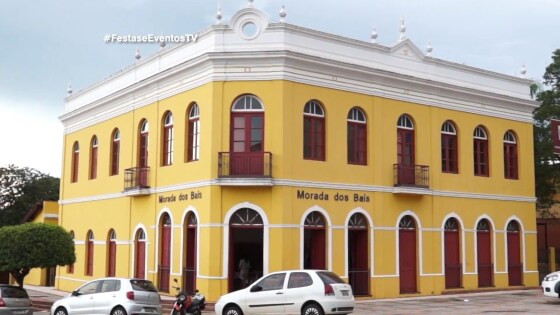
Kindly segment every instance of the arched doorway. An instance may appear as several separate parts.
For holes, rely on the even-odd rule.
[[[194,291],[196,288],[197,260],[197,218],[193,212],[189,212],[185,220],[184,225],[184,254],[185,252],[183,271],[183,289],[189,291]]]
[[[417,245],[416,236],[416,224],[414,218],[408,215],[403,217],[399,223],[399,269],[400,289],[400,293],[413,293],[417,292],[417,262],[416,249]]]
[[[304,255],[303,259],[304,265],[304,269],[317,269],[322,270],[326,269],[326,228],[325,219],[321,213],[317,211],[313,211],[306,217],[304,225]]]
[[[229,274],[228,281],[229,291],[235,291],[246,287],[263,275],[263,249],[264,227],[263,220],[257,211],[249,208],[243,208],[236,211],[231,217],[229,223]]]
[[[508,261],[508,278],[509,286],[515,286],[522,285],[522,265],[521,261],[520,238],[520,228],[518,222],[514,221],[510,221],[507,227],[507,247],[508,253],[507,257]]]
[[[108,234],[107,245],[107,277],[113,277],[115,276],[116,264],[116,235],[115,230],[111,229]]]
[[[485,219],[481,219],[477,225],[477,255],[478,277],[478,287],[488,287],[493,285],[493,267],[491,251],[491,231],[489,222]]]
[[[445,222],[444,229],[444,243],[445,277],[445,284],[446,288],[461,288],[461,278],[460,237],[460,230],[458,221],[454,218],[450,218]]]
[[[93,231],[89,230],[86,237],[86,258],[85,275],[88,276],[93,276],[93,271],[94,263],[93,265],[94,245],[94,236]]]
[[[348,222],[348,271],[349,281],[354,295],[369,295],[369,286],[370,272],[369,268],[368,231],[368,223],[366,217],[360,213],[355,213],[350,218]]]
[[[136,233],[135,238],[135,270],[134,277],[140,279],[145,279],[146,261],[146,237],[145,233],[143,229],[139,229]]]
[[[171,229],[172,225],[170,216],[166,212],[161,218],[159,223],[160,239],[160,245],[159,264],[158,271],[159,279],[158,283],[159,287],[159,291],[169,292],[170,269],[171,257],[171,247],[170,249],[171,241]]]

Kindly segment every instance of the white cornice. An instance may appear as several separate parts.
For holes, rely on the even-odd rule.
[[[451,191],[436,190],[419,188],[384,186],[321,182],[284,179],[275,179],[247,178],[232,180],[225,180],[220,178],[218,179],[190,182],[175,185],[152,188],[149,189],[150,194],[155,194],[211,186],[232,186],[232,182],[237,186],[251,187],[260,186],[279,186],[303,188],[324,189],[356,191],[367,192],[404,193],[413,193],[432,196],[489,200],[536,203],[536,197],[506,195],[474,193]],[[59,204],[64,205],[105,200],[125,197],[130,195],[123,193],[116,193],[112,194],[98,195],[61,200],[59,200]]]

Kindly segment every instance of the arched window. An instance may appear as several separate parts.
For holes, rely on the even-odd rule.
[[[517,147],[517,143],[515,134],[511,131],[507,131],[504,135],[503,143],[504,151],[504,174],[505,178],[510,179],[518,179],[518,168]]]
[[[200,121],[199,117],[200,115],[199,111],[199,107],[197,103],[193,103],[190,108],[188,112],[188,124],[187,128],[188,132],[187,139],[187,162],[199,160],[200,148]]]
[[[148,167],[148,155],[149,125],[147,120],[143,119],[140,124],[139,131],[139,135],[138,158],[138,167]]]
[[[73,274],[74,272],[74,264],[72,263],[67,266],[67,273],[69,274]],[[74,243],[75,238],[75,234],[74,231],[70,231],[69,233],[73,243]]]
[[[347,118],[347,160],[349,164],[367,165],[367,127],[366,118],[362,110],[358,107],[354,107],[349,112]]]
[[[457,133],[456,129],[454,125],[451,121],[447,121],[442,125],[441,132],[441,136],[442,168],[442,172],[451,173],[458,173],[458,152],[457,137]]]
[[[113,277],[115,276],[116,264],[116,234],[114,230],[115,229],[111,229],[108,234],[107,247],[107,277]]]
[[[98,150],[98,140],[96,136],[93,136],[92,141],[91,139],[90,159],[90,174],[89,178],[92,179],[96,179],[97,175],[97,170]]]
[[[85,258],[86,256],[85,263],[86,261],[85,270],[85,275],[88,276],[92,276],[93,274],[93,270],[94,242],[94,235],[92,231],[90,229],[87,234],[86,239]]]
[[[115,129],[112,134],[111,153],[110,174],[111,176],[116,175],[118,175],[119,171],[119,166],[120,144],[120,133],[119,129]]]
[[[303,143],[304,159],[324,161],[325,159],[325,116],[323,108],[319,102],[315,100],[311,100],[304,105],[304,139]]]
[[[163,148],[162,165],[164,166],[173,165],[173,116],[171,112],[167,112],[164,117],[163,124]]]
[[[414,125],[411,118],[407,115],[401,115],[398,120],[397,125],[397,164],[411,165],[415,165],[415,154],[414,131]]]
[[[79,144],[76,140],[73,145],[72,152],[72,161],[71,178],[71,182],[73,183],[78,181],[79,160]]]
[[[486,131],[483,126],[477,126],[474,131],[474,176],[489,176],[488,149],[488,139]]]

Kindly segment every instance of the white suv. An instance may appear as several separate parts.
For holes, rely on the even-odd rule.
[[[355,305],[351,287],[332,272],[320,270],[295,270],[293,271],[284,271],[272,273],[261,278],[247,288],[224,295],[218,301],[215,306],[215,311],[218,315],[285,314],[321,315],[326,314],[347,314],[353,312]]]
[[[545,296],[559,298],[560,296],[560,271],[559,271],[551,273],[546,276],[545,276],[541,284],[543,291]]]
[[[145,314],[161,314],[162,310],[160,302],[160,296],[152,282],[142,279],[110,278],[105,278],[92,281],[85,284],[73,292],[68,296],[56,301],[51,308],[51,315],[85,314],[89,315],[98,314],[110,315]]]

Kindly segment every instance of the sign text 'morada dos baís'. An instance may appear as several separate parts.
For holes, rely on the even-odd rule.
[[[355,193],[351,195],[337,192],[332,199],[335,201],[342,201],[365,202],[370,202],[370,198],[368,195]],[[297,199],[312,200],[322,200],[327,201],[331,199],[329,193],[323,192],[317,193],[313,193],[307,192],[303,190],[297,190]]]
[[[160,196],[158,197],[159,203],[165,203],[176,202],[177,200],[181,201],[190,200],[202,199],[202,193],[199,191],[192,191],[189,193],[190,192],[184,193],[180,193],[177,198],[176,194],[172,194],[167,196]]]

